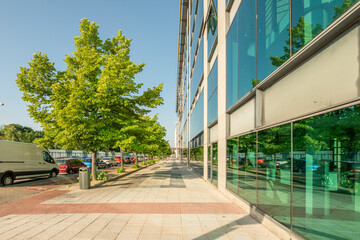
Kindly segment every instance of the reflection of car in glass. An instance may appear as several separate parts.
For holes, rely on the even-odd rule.
[[[294,159],[293,162],[293,166],[294,172],[303,173],[307,172],[306,171],[306,159]],[[312,171],[316,171],[321,165],[315,160],[313,160],[311,164],[308,167],[309,170]]]

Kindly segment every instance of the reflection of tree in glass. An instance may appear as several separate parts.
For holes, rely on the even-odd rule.
[[[291,28],[291,41],[292,45],[291,49],[293,54],[299,50],[312,39],[320,33],[325,27],[320,24],[316,24],[314,28],[312,23],[306,23],[304,18],[305,17],[301,16],[298,21],[296,26]],[[290,58],[290,41],[286,39],[285,44],[287,44],[283,47],[284,51],[284,55],[280,57],[275,56],[271,56],[270,58],[272,65],[278,67],[284,63],[284,62]],[[344,0],[342,6],[334,6],[335,15],[333,17],[333,21],[339,17],[349,9],[356,3],[360,0]],[[286,29],[288,30],[290,37],[290,29]]]
[[[342,6],[335,6],[334,9],[335,10],[335,14],[333,18],[333,20],[335,20],[339,17],[349,9],[357,2],[360,0],[344,0],[344,2]]]
[[[228,167],[232,167],[236,168],[237,166],[237,156],[238,138],[233,138],[228,140],[227,141],[227,163]]]
[[[304,18],[302,15],[297,23],[297,25],[291,28],[292,48],[291,46],[292,52],[293,53],[294,53],[301,49],[304,45],[321,32],[323,29],[322,25],[318,24],[317,23],[313,29],[313,27],[311,23],[310,24],[305,22]],[[279,67],[281,65],[287,60],[290,58],[290,40],[286,40],[285,43],[287,44],[283,47],[285,55],[284,53],[284,55],[280,57],[274,56],[270,56],[270,60],[271,60],[273,66]],[[311,29],[310,39],[308,39],[309,37],[305,38],[305,29]],[[287,29],[289,35],[290,37],[290,29]]]
[[[276,127],[263,131],[259,133],[259,152],[261,152],[268,156],[270,155],[274,155],[275,159],[274,159],[276,163],[277,159],[277,153],[289,153],[291,149],[291,129],[289,124],[282,126]]]
[[[238,154],[240,162],[240,168],[241,166],[246,170],[250,170],[254,168],[255,167],[248,157],[249,153],[255,153],[256,151],[256,134],[254,133],[252,133],[247,135],[241,136],[239,137],[238,150],[239,153],[245,154],[245,157],[243,158],[240,157]]]

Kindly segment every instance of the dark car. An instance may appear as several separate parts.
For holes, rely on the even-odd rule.
[[[306,171],[306,159],[294,159],[293,162],[293,166],[294,172],[299,172],[297,173],[304,174]],[[316,160],[312,160],[311,164],[308,165],[308,169],[311,171],[315,171],[321,167],[321,166]]]
[[[99,159],[96,163],[98,168],[101,169],[103,169],[107,167],[107,164],[104,162],[100,160]]]
[[[60,169],[59,174],[69,174],[79,172],[79,168],[84,167],[86,167],[87,166],[80,161],[81,160],[70,158],[63,158],[61,159],[55,159],[56,163],[58,164]]]

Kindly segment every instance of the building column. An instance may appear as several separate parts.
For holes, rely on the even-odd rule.
[[[208,180],[208,149],[209,137],[209,133],[207,125],[208,119],[208,75],[209,71],[208,56],[207,51],[208,53],[207,29],[206,31],[207,26],[205,22],[204,23],[205,28],[203,36],[204,42],[204,74],[203,83],[204,89],[203,87],[204,95],[204,120],[203,124],[204,128],[203,134],[204,138],[203,146],[204,146],[203,156],[204,166],[203,176],[205,180]],[[208,9],[209,0],[203,0],[204,2],[204,11],[203,15],[204,17],[204,21],[206,21],[206,20]]]
[[[218,51],[218,185],[219,189],[226,188],[226,158],[227,152],[226,141],[228,125],[227,121],[228,117],[226,111],[226,30],[226,1],[218,1],[218,41],[217,45]]]

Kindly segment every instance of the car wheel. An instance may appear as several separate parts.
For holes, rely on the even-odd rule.
[[[49,178],[54,178],[58,175],[57,174],[56,170],[55,170],[51,171],[51,172],[49,176]]]
[[[69,174],[73,174],[74,172],[73,168],[72,170],[71,168],[69,171]]]
[[[8,174],[4,175],[1,181],[1,184],[4,186],[12,185],[14,181],[14,177],[12,175]]]

